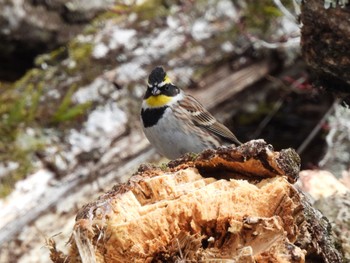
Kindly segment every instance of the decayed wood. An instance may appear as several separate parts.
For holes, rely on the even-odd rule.
[[[161,168],[150,165],[142,165],[134,176],[125,184],[117,185],[109,192],[101,196],[98,200],[83,207],[77,216],[73,235],[70,241],[71,248],[69,254],[65,257],[52,246],[51,257],[54,262],[79,262],[89,254],[89,261],[82,262],[178,262],[182,261],[195,262],[217,260],[224,262],[305,262],[305,259],[313,258],[321,262],[342,262],[332,242],[327,225],[288,180],[294,183],[297,179],[300,161],[298,155],[292,149],[276,152],[262,140],[248,142],[239,147],[223,147],[216,150],[207,150],[197,156],[188,155]]]

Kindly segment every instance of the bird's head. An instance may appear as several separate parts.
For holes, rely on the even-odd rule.
[[[145,94],[144,99],[148,107],[161,107],[166,106],[177,99],[179,93],[180,95],[180,89],[173,84],[168,76],[162,67],[159,66],[152,70],[149,76],[147,86],[147,90]]]

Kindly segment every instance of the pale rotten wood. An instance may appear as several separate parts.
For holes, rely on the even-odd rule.
[[[166,261],[180,257],[180,249],[185,255],[192,253],[192,258],[186,255],[184,259],[197,261],[208,259],[223,259],[240,260],[240,251],[250,246],[252,252],[250,256],[255,259],[263,253],[268,253],[270,258],[279,256],[289,258],[291,262],[304,262],[305,253],[299,248],[293,245],[287,237],[291,239],[296,239],[297,232],[291,227],[286,225],[293,223],[292,215],[299,204],[293,201],[293,196],[295,192],[284,178],[267,179],[256,185],[240,180],[216,180],[212,178],[204,179],[194,167],[187,169],[172,173],[166,173],[140,181],[131,189],[111,200],[108,205],[98,205],[104,217],[95,221],[95,212],[90,213],[92,220],[88,227],[95,235],[101,235],[100,244],[96,243],[94,254],[104,254],[105,260],[98,262],[144,262],[149,258],[157,257]],[[195,251],[186,251],[187,242],[181,243],[168,251],[168,245],[180,240],[182,235],[188,236],[193,235],[191,242],[208,242],[207,249],[202,245]],[[289,252],[279,249],[287,244],[291,247],[296,259],[292,261]],[[75,257],[81,258],[76,253],[82,249],[79,245],[75,251],[74,240],[71,255],[73,263]],[[86,219],[77,220],[76,229],[86,229]],[[99,226],[100,232],[96,227],[96,222]],[[286,196],[289,191],[291,196]]]
[[[196,262],[208,262],[220,260],[222,262],[304,262],[308,258],[312,258],[318,262],[341,262],[341,258],[334,246],[327,223],[307,202],[302,194],[297,191],[291,183],[297,181],[300,159],[292,149],[276,152],[262,140],[248,142],[239,147],[223,147],[216,150],[206,150],[198,156],[187,156],[169,163],[166,167],[160,168],[149,165],[141,166],[138,172],[125,184],[116,186],[109,192],[101,196],[98,200],[83,207],[77,216],[73,237],[70,241],[71,249],[67,256],[52,248],[52,258],[59,258],[69,262],[79,262],[87,251],[98,262],[177,262],[181,261]],[[80,240],[75,240],[80,232]]]

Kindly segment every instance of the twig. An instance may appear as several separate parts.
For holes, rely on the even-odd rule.
[[[332,105],[324,115],[322,118],[313,129],[311,132],[299,147],[298,146],[297,153],[300,155],[306,148],[309,144],[314,138],[321,128],[325,121],[329,116],[331,114],[332,114],[335,108],[336,107],[334,106],[338,104],[340,100],[338,99],[336,99],[333,103]]]
[[[258,127],[252,136],[252,138],[259,138],[260,135],[262,131],[267,125],[271,120],[275,114],[276,114],[283,104],[284,100],[284,98],[281,98],[275,103],[273,109],[260,123]]]
[[[286,42],[282,42],[270,43],[252,36],[250,36],[250,40],[255,43],[253,43],[255,47],[264,47],[270,49],[286,48],[291,47],[297,47],[299,44],[300,46],[300,36],[292,37],[294,38],[289,38]]]
[[[275,115],[281,107],[287,95],[293,91],[294,92],[299,92],[299,90],[295,88],[300,84],[303,83],[305,79],[303,78],[299,78],[299,79],[295,81],[298,83],[293,83],[291,86],[287,86],[284,82],[277,78],[270,75],[267,75],[265,78],[270,81],[282,87],[286,92],[278,101],[274,103],[273,109],[260,123],[258,127],[252,136],[252,138],[258,138],[263,130]]]

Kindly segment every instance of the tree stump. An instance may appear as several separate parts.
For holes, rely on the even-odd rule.
[[[51,259],[55,262],[216,262],[320,262],[342,262],[340,255],[334,246],[328,222],[318,211],[311,207],[303,195],[292,185],[298,178],[300,159],[293,149],[289,149],[276,152],[262,140],[255,140],[246,143],[239,147],[221,147],[215,150],[207,150],[198,155],[187,154],[182,158],[170,162],[165,166],[142,165],[134,176],[125,184],[116,185],[112,190],[81,209],[77,216],[73,233],[69,241],[70,247],[69,255],[64,255],[56,249],[53,241],[51,241]]]

